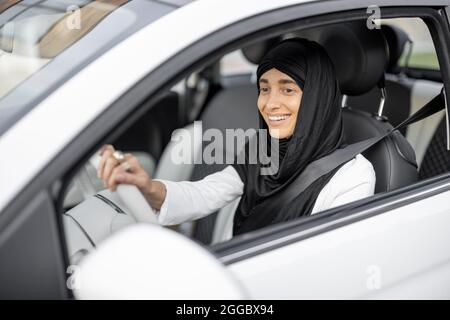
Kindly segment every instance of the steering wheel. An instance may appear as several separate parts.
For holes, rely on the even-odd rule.
[[[128,213],[138,222],[142,222],[155,224],[159,224],[158,219],[153,210],[148,203],[142,194],[136,186],[124,184],[119,184],[117,187],[117,193],[120,199],[125,205],[129,211]],[[100,156],[96,154],[88,161],[92,164],[96,170],[101,158]]]
[[[76,264],[87,254],[94,249],[102,241],[118,230],[131,224],[138,222],[148,223],[159,225],[157,217],[137,187],[130,185],[119,185],[116,192],[112,192],[108,190],[97,192],[99,186],[95,185],[97,181],[93,181],[93,169],[97,168],[100,158],[97,154],[84,166],[84,176],[78,177],[79,181],[76,181],[84,200],[63,214],[63,220],[71,264]]]

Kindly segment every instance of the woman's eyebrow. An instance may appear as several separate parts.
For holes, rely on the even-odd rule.
[[[280,79],[278,82],[281,84],[296,84],[296,82],[292,80],[288,79]]]
[[[281,79],[277,82],[280,84],[296,84],[296,82],[292,80],[288,79]],[[266,79],[262,78],[258,81],[261,83],[265,83],[266,84],[270,82]]]

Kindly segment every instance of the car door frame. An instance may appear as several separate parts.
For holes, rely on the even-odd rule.
[[[237,237],[226,243],[212,246],[211,250],[218,256],[223,263],[230,264],[285,245],[361,220],[433,195],[446,190],[450,175],[444,175],[393,191],[387,194],[379,194],[375,196],[325,211],[319,215],[308,217],[299,221],[294,221],[278,226],[274,226],[257,231],[244,237]],[[450,33],[446,18],[436,15],[433,9],[415,7],[405,1],[398,1],[394,4],[403,4],[404,7],[388,8],[384,11],[384,18],[403,17],[423,17],[429,26],[436,30],[430,30],[441,65],[446,66],[450,65],[446,62],[450,61],[449,48],[445,48],[445,38],[449,38]],[[348,11],[336,8],[327,8],[328,13],[322,13],[324,9],[323,2],[301,4],[297,8],[310,6],[323,14],[318,15],[317,20],[329,17],[328,23],[346,20],[350,21],[361,16],[362,12],[357,10]],[[241,26],[241,22],[214,34],[213,44],[209,47],[217,46],[222,32],[226,36],[240,34],[240,38],[229,42],[227,46],[222,46],[219,51],[215,51],[206,61],[214,61],[214,57],[218,57],[224,53],[232,51],[249,38],[232,29]],[[271,27],[270,31],[258,29],[253,32],[245,31],[256,41],[271,35],[277,35],[282,28],[294,29],[293,25],[310,26],[318,23],[314,18],[310,18],[309,24],[305,24],[299,21],[284,23],[282,27]],[[174,80],[168,82],[165,86],[166,90],[188,73],[197,69],[205,63],[205,59],[199,59]],[[113,140],[122,133],[122,129],[140,117],[141,110],[136,110],[135,114],[117,130],[108,134],[109,139]],[[276,18],[286,21],[286,10],[281,9],[283,15],[278,11],[272,12],[270,19],[264,14],[253,19],[268,19],[271,25],[276,25]],[[443,79],[447,88],[446,93],[450,92],[450,73],[443,73]],[[130,102],[124,95],[125,102],[118,103],[122,108]],[[288,236],[298,232],[300,236],[296,237]],[[156,70],[157,74],[163,79],[163,75]],[[294,10],[290,8],[288,12],[292,15]],[[141,83],[151,84],[147,79]],[[310,12],[306,13],[302,10],[306,16],[311,16]],[[279,241],[286,237],[290,240]],[[209,39],[203,39],[198,45],[205,41]],[[303,20],[301,17],[295,20]],[[131,90],[138,88],[140,84]],[[98,144],[94,149],[98,148]]]
[[[450,187],[450,172],[387,193],[377,194],[367,199],[360,200],[324,211],[317,215],[306,217],[297,221],[293,221],[277,226],[273,226],[253,232],[251,238],[248,234],[244,238],[236,237],[225,243],[214,245],[211,248],[224,264],[229,265],[278,248],[313,237],[322,233],[330,231],[383,213],[447,191]],[[448,102],[449,86],[449,70],[447,61],[448,56],[441,46],[449,35],[450,7],[445,7],[446,19],[425,20],[433,40],[440,64],[443,82],[446,89],[446,96]],[[396,13],[383,16],[383,18],[394,18],[396,14],[406,17],[431,18],[426,14],[424,15],[415,8],[395,8]],[[447,103],[446,113],[447,117],[447,128],[449,128],[448,120],[449,108]],[[442,30],[438,31],[436,23],[441,23]]]
[[[0,225],[24,210],[25,206],[45,187],[55,200],[57,209],[61,211],[63,195],[68,183],[82,163],[102,144],[117,137],[147,110],[140,108],[140,102],[149,96],[149,92],[160,92],[170,87],[188,73],[202,66],[206,61],[210,61],[226,52],[231,51],[250,38],[256,41],[290,28],[312,17],[331,15],[338,21],[359,17],[364,9],[373,4],[378,4],[381,8],[393,5],[392,1],[350,1],[343,3],[338,1],[330,2],[309,2],[268,12],[231,25],[197,42],[156,69],[132,87],[109,107],[103,114],[94,121],[58,155],[48,163],[45,167],[2,212]],[[350,216],[349,209],[353,209],[353,215],[361,211],[363,207],[384,203],[384,209],[396,201],[405,203],[425,192],[444,186],[448,187],[449,175],[429,180],[408,188],[399,190],[388,195],[379,195],[369,200],[363,200],[341,208],[339,212],[332,212],[306,221],[304,225],[321,224],[318,220],[335,219],[335,215],[344,212]],[[214,252],[225,263],[237,262],[224,259],[224,250],[228,253],[246,250],[246,244],[254,245],[254,241],[263,241],[260,234],[253,241],[240,239],[232,240],[226,248],[218,249]],[[283,231],[277,228],[263,231],[265,240],[279,238],[296,228],[303,228],[304,226],[286,225]],[[445,42],[444,49],[438,48],[438,58],[450,66],[449,49]],[[401,7],[424,6],[419,0],[395,1],[395,5]],[[439,37],[444,37],[448,40],[448,24],[440,27]],[[62,224],[59,218],[55,217],[58,221],[60,237],[58,241],[64,245]],[[432,1],[429,5],[448,6],[448,1]],[[450,80],[446,72],[444,81],[449,95]],[[156,93],[152,98],[156,100],[160,97]],[[439,22],[443,17],[433,17]],[[124,124],[118,129],[119,122]],[[246,254],[241,260],[250,256]],[[368,215],[359,217],[363,219]]]

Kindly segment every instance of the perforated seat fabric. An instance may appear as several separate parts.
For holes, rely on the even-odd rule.
[[[419,179],[426,179],[438,175],[449,172],[450,170],[450,151],[447,150],[446,145],[447,140],[446,127],[446,122],[444,117],[437,128],[429,146],[426,152],[422,163],[419,172]]]
[[[406,133],[406,138],[414,148],[418,164],[420,166],[426,151],[440,122],[445,116],[445,109],[435,114],[409,126],[408,127]],[[440,93],[443,84],[426,80],[415,80],[412,92],[411,108],[410,115],[416,112],[433,98]]]

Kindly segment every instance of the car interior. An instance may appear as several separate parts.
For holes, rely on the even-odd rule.
[[[135,154],[152,178],[176,181],[195,181],[224,168],[227,164],[174,164],[170,155],[176,144],[177,129],[182,128],[192,132],[194,121],[202,121],[202,129],[216,128],[225,134],[225,129],[242,129],[259,128],[256,104],[257,94],[255,79],[256,66],[270,47],[279,40],[291,37],[303,37],[316,41],[324,47],[334,64],[343,98],[342,102],[344,123],[347,142],[352,143],[384,134],[440,93],[442,86],[438,66],[420,65],[419,56],[426,56],[437,61],[430,34],[425,23],[419,18],[383,19],[380,27],[372,30],[366,27],[366,21],[354,21],[305,29],[249,44],[207,65],[186,77],[149,108],[147,113],[129,128],[115,141],[108,141],[117,149]],[[445,109],[438,113],[393,134],[365,152],[364,156],[373,164],[376,174],[375,194],[389,192],[450,171],[450,154],[446,146],[447,137]],[[116,195],[104,189],[92,165],[85,163],[70,184],[64,200],[64,221],[71,260],[75,262],[111,233],[133,221],[120,213],[112,222],[105,210],[120,212],[122,204]],[[217,212],[197,221],[184,223],[173,228],[205,245],[223,242],[220,231],[228,219],[232,219],[238,203],[238,199]],[[194,151],[192,157],[202,152],[204,145],[202,140],[194,141]],[[94,217],[91,213],[96,210],[100,213]],[[420,38],[415,32],[420,29]]]

